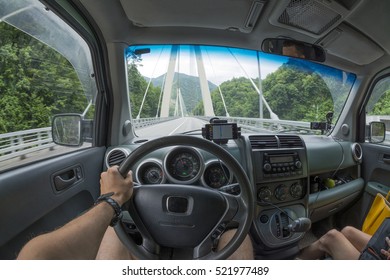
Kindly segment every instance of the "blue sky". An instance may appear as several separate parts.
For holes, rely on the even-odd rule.
[[[257,60],[257,55],[255,51],[220,47],[203,47],[202,45],[201,49],[204,67],[206,72],[207,79],[217,85],[225,81],[236,77],[240,77],[248,75],[252,78],[257,78],[259,71]],[[151,49],[150,53],[142,55],[142,65],[138,68],[142,75],[148,77],[157,77],[166,73],[168,66],[171,49],[170,45],[165,46],[144,46],[130,47],[130,49],[147,48]],[[188,75],[197,76],[197,66],[195,54],[192,47],[188,46],[181,46],[176,64],[175,71],[187,74]],[[281,65],[287,61],[288,58],[260,53],[260,66],[262,80],[269,74],[273,72]]]

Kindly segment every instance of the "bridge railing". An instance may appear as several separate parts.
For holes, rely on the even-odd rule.
[[[135,128],[140,128],[148,126],[157,124],[163,122],[169,121],[178,118],[176,117],[166,117],[160,118],[157,117],[153,118],[145,118],[133,119],[132,122]]]
[[[51,127],[42,128],[20,131],[9,133],[4,134],[0,134],[0,161],[8,160],[9,159],[19,157],[22,159],[26,157],[27,154],[39,151],[45,149],[53,150],[56,145],[52,139],[51,131]],[[169,117],[165,118],[147,118],[137,119],[131,120],[135,128],[139,128],[153,125],[174,119],[174,117]]]
[[[0,161],[6,160],[12,158],[20,156],[22,158],[26,156],[26,154],[38,151],[40,150],[54,147],[55,145],[52,140],[51,131],[51,127],[46,127],[44,128],[35,129],[13,132],[4,134],[0,134]]]

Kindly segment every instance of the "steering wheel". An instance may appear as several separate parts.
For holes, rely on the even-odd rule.
[[[131,253],[140,259],[160,259],[165,258],[162,248],[194,248],[184,257],[191,259],[226,259],[238,249],[249,231],[252,222],[254,210],[254,197],[249,180],[244,170],[234,157],[220,146],[208,140],[197,137],[185,135],[174,135],[151,140],[143,144],[133,151],[122,163],[119,167],[119,171],[124,177],[135,163],[147,154],[153,151],[170,146],[189,146],[199,148],[212,154],[221,160],[234,174],[240,187],[240,194],[234,195],[226,192],[200,186],[173,184],[147,185],[140,185],[134,186],[132,198],[124,206],[129,213],[142,237],[142,243],[138,245],[126,231],[126,225],[120,221],[114,228],[119,238]],[[221,251],[213,251],[213,244],[225,229],[228,224],[238,225],[236,232],[232,238]]]

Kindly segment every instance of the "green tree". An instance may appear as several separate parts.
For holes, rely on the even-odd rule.
[[[373,108],[369,113],[369,115],[390,115],[390,90],[386,90],[381,96],[377,102],[376,102],[374,107]]]
[[[300,121],[323,121],[328,111],[333,111],[333,100],[327,85],[319,75],[309,69],[305,69],[298,65],[286,63],[273,73],[267,76],[263,83],[263,90],[264,96],[274,113],[276,113],[280,119]]]
[[[144,94],[146,94],[145,100],[141,110],[140,118],[156,117],[159,102],[159,98],[161,89],[158,87],[154,87],[151,83],[146,93],[148,83],[145,79],[139,72],[135,63],[130,63],[128,66],[128,75],[129,95],[131,107],[132,117],[135,118],[137,117],[141,108],[142,101],[144,97]]]
[[[0,134],[15,131],[49,126],[53,114],[69,112],[82,113],[86,107],[88,103],[76,72],[72,66],[61,54],[39,41],[1,21],[0,26],[0,107]]]
[[[212,101],[214,109],[215,115],[220,116],[224,116],[228,113],[231,116],[250,117],[254,118],[259,116],[258,110],[259,106],[259,97],[257,93],[249,80],[243,77],[238,78],[234,78],[221,84],[220,89],[223,95],[225,101],[227,112],[224,107],[220,91],[217,87],[211,94]],[[203,102],[199,102],[193,111],[193,115],[204,115]]]

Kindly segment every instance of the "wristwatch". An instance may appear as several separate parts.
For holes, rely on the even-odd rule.
[[[104,201],[105,202],[112,206],[113,209],[115,214],[110,223],[110,226],[115,226],[122,217],[122,209],[119,205],[115,200],[110,197],[115,194],[113,193],[115,192],[111,192],[109,193],[103,194],[96,199],[95,205],[99,204],[99,203]]]

